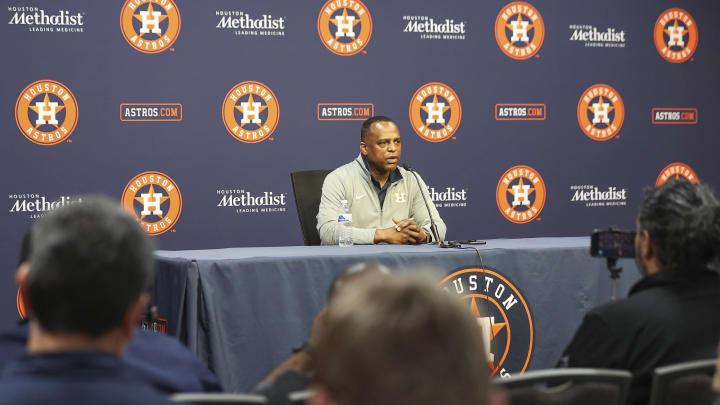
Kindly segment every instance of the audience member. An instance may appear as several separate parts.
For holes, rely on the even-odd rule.
[[[222,391],[221,387],[217,379],[207,367],[176,339],[146,330],[138,329],[132,338],[123,358],[128,366],[129,373],[139,381],[153,386],[157,389],[167,393]],[[18,359],[26,353],[29,329],[29,319],[21,319],[13,328],[0,332],[0,370],[9,362]],[[23,238],[20,251],[19,268],[30,259],[30,232],[27,232]]]
[[[327,306],[318,313],[313,323],[309,340],[293,350],[293,354],[273,370],[255,388],[252,392],[266,396],[271,404],[284,404],[289,403],[288,394],[292,392],[304,390],[308,387],[313,369],[311,352],[313,347],[317,344],[317,339],[324,327]],[[384,266],[376,263],[360,263],[351,267],[332,281],[328,293],[328,301],[332,300],[335,295],[341,290],[349,287],[355,281],[364,277],[371,277],[386,276],[390,274],[389,270]]]
[[[331,300],[323,329],[313,350],[313,387],[315,394],[311,399],[312,405],[433,405],[442,404],[465,405],[484,405],[488,403],[489,373],[480,329],[476,321],[456,297],[441,290],[436,284],[424,278],[410,277],[367,277],[358,280]]]
[[[648,402],[653,370],[659,366],[714,357],[720,335],[720,277],[707,266],[717,258],[720,247],[720,204],[707,186],[694,184],[681,179],[669,181],[658,188],[647,189],[637,218],[636,255],[637,266],[644,277],[632,287],[628,298],[600,306],[588,313],[564,353],[562,362],[571,367],[590,367],[628,370],[634,374],[628,404],[643,404]]]
[[[149,301],[148,287],[153,277],[152,242],[142,231],[135,220],[115,204],[104,198],[90,196],[83,203],[63,207],[39,219],[32,229],[30,262],[20,266],[17,278],[28,305],[30,316],[27,355],[6,365],[0,376],[0,404],[92,403],[97,404],[152,404],[169,403],[162,394],[143,384],[132,381],[121,358]]]

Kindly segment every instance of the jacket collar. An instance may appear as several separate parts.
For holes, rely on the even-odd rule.
[[[655,274],[646,276],[637,282],[630,290],[629,295],[653,288],[659,288],[666,287],[682,289],[689,288],[701,288],[705,286],[711,286],[720,282],[720,276],[717,272],[706,269],[689,269],[682,271],[661,271]]]
[[[360,153],[355,161],[357,162],[362,169],[363,175],[366,181],[373,183],[374,178],[370,169],[369,164],[365,156]],[[403,179],[402,169],[399,167],[391,172],[388,180],[388,184],[391,184]]]

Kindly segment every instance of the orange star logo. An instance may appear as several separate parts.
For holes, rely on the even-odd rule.
[[[50,111],[44,109],[51,107],[49,105],[50,100],[49,97],[49,93],[45,93],[43,101],[44,106],[43,108],[35,106],[29,106],[30,109],[37,113],[40,119],[42,119],[43,113],[49,113]],[[59,112],[66,107],[62,106],[57,106],[55,110],[55,114]],[[35,124],[36,128],[44,124]],[[59,126],[55,124],[51,124],[57,129]]]
[[[493,323],[490,332],[491,342],[495,337],[506,325],[506,323]],[[482,318],[482,316],[477,305],[475,298],[471,298],[471,312],[476,319]]]
[[[147,201],[147,203],[155,203],[157,202],[157,206],[160,207],[168,198],[169,200],[169,196],[161,196],[159,202],[155,201],[151,200]],[[151,199],[156,198],[155,195],[154,186],[152,185],[151,184],[148,192],[149,196]],[[140,197],[135,197],[134,199],[144,205],[146,202],[144,198]],[[142,215],[140,219],[144,219],[147,215]]]
[[[261,106],[256,110],[252,107],[254,100],[251,93],[246,104],[251,107],[246,108],[241,105],[236,105],[235,108],[239,111],[243,112],[246,118],[252,120],[259,117],[259,114],[263,111],[269,107],[265,106]],[[241,128],[250,123],[240,123]],[[258,117],[255,117],[255,113],[257,113]]]
[[[526,31],[529,34],[530,30],[534,28],[534,25],[530,22],[532,21],[528,21],[528,23]],[[518,14],[517,19],[517,24],[518,26],[522,26],[523,21],[521,17],[521,14]],[[506,24],[506,27],[511,30],[513,30],[513,26],[510,22],[510,24]],[[524,41],[520,40],[515,42],[525,42],[526,45],[529,44],[529,38],[528,41]]]
[[[451,108],[449,105],[446,105],[441,108],[438,104],[438,100],[437,95],[434,95],[431,105],[433,107],[429,107],[425,104],[419,107],[435,120],[443,116],[445,112]],[[446,126],[442,122],[441,125]]]
[[[535,188],[531,187],[526,191],[528,192],[522,191],[523,189],[524,184],[522,176],[520,178],[517,187],[519,188],[515,189],[512,187],[508,187],[508,192],[512,194],[515,198],[516,199],[520,198],[522,200],[521,201],[527,198],[529,201],[529,197],[535,190]]]
[[[678,20],[679,19],[675,19],[674,22],[673,29],[672,31],[668,28],[664,29],[664,32],[669,36],[673,35],[672,34],[671,31],[678,32],[677,31],[679,27]],[[683,30],[682,36],[684,36],[688,35],[689,31],[685,30]]]
[[[148,16],[152,16],[152,14],[154,11],[152,4],[153,3],[149,3],[148,7],[146,10]],[[138,8],[138,13],[132,15],[135,18],[142,23],[145,21],[143,21],[143,17],[140,13],[139,15],[140,11]],[[167,19],[167,15],[160,15],[158,19],[158,24]],[[148,28],[151,29],[160,28],[159,26],[155,28],[154,24],[147,24]]]
[[[347,9],[348,8],[343,8],[342,18],[344,22],[345,21],[346,21],[348,16]],[[353,28],[362,21],[358,20],[360,19],[354,19],[353,22]],[[330,22],[337,27],[337,24],[335,19],[331,19]],[[338,34],[336,29],[335,41],[336,40],[342,36]],[[348,30],[348,29],[343,27],[342,32],[347,34]],[[351,36],[355,37],[354,31]]]
[[[610,119],[609,118],[609,113],[615,109],[615,107],[611,105],[610,106],[607,111],[608,116],[606,118]],[[599,99],[598,104],[602,105],[604,102],[604,100],[602,96],[600,96]],[[588,104],[588,110],[592,112],[594,116],[595,111],[590,104],[589,106]]]

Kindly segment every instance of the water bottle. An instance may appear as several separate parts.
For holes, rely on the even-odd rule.
[[[352,215],[350,211],[349,205],[347,200],[342,200],[342,213],[338,216],[339,236],[339,246],[344,247],[348,247],[353,245],[352,232]]]

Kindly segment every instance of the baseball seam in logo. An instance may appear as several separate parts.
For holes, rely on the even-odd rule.
[[[441,142],[451,138],[456,132],[461,123],[462,111],[460,100],[454,90],[446,84],[438,82],[430,82],[420,87],[412,97],[409,108],[409,115],[411,126],[419,137],[430,142]]]
[[[324,46],[333,53],[344,56],[354,55],[363,50],[369,42],[372,34],[372,19],[366,6],[360,0],[330,0],[325,3],[318,16],[317,23],[318,34]]]
[[[534,329],[531,311],[523,295],[513,283],[493,269],[479,268],[467,268],[454,271],[439,283],[445,290],[470,300],[470,309],[483,333],[483,338],[492,375],[498,374],[502,377],[508,377],[513,373],[522,373],[526,370],[531,358],[534,338]],[[502,321],[496,320],[496,315],[501,315]],[[478,299],[486,302],[478,305]],[[511,330],[515,330],[514,339]],[[503,344],[498,348],[498,343]]]
[[[616,137],[622,126],[625,114],[624,103],[618,92],[613,87],[603,84],[597,84],[590,87],[584,91],[578,103],[577,114],[578,122],[585,135],[596,141],[606,141]]]
[[[657,50],[663,59],[672,63],[682,63],[690,59],[693,55],[698,45],[698,29],[694,19],[688,12],[680,8],[670,8],[661,14],[655,24],[654,31],[654,42]]]
[[[227,130],[236,140],[247,143],[259,143],[270,137],[277,127],[280,112],[278,100],[272,90],[267,86],[261,83],[253,81],[246,81],[236,84],[227,94],[223,102],[222,111],[222,119]]]
[[[121,198],[121,203],[125,210],[134,215],[146,233],[153,236],[168,232],[177,222],[182,210],[182,196],[176,183],[167,175],[158,171],[147,171],[137,175],[126,185]]]
[[[76,98],[66,85],[53,80],[40,80],[30,84],[20,93],[15,106],[15,116],[18,127],[25,137],[36,144],[46,146],[55,145],[67,139],[75,129],[78,119],[78,107]]]
[[[658,187],[667,182],[671,178],[679,179],[679,177],[683,177],[693,183],[697,184],[699,180],[696,174],[690,166],[684,163],[680,162],[675,162],[668,165],[661,171],[656,180],[655,187]]]
[[[126,0],[121,10],[120,19],[121,32],[126,41],[135,49],[141,52],[150,54],[159,53],[169,49],[178,38],[181,27],[181,17],[177,6],[173,0]]]
[[[543,180],[539,173],[531,167],[523,165],[518,165],[507,170],[501,177],[498,183],[496,191],[496,201],[501,214],[508,220],[514,223],[522,224],[530,222],[538,216],[544,207],[546,196],[546,188]]]
[[[529,59],[537,53],[541,47],[544,40],[545,29],[543,20],[539,12],[533,6],[528,3],[520,1],[516,1],[508,4],[501,10],[496,19],[495,26],[495,38],[501,51],[511,58],[519,60]]]

